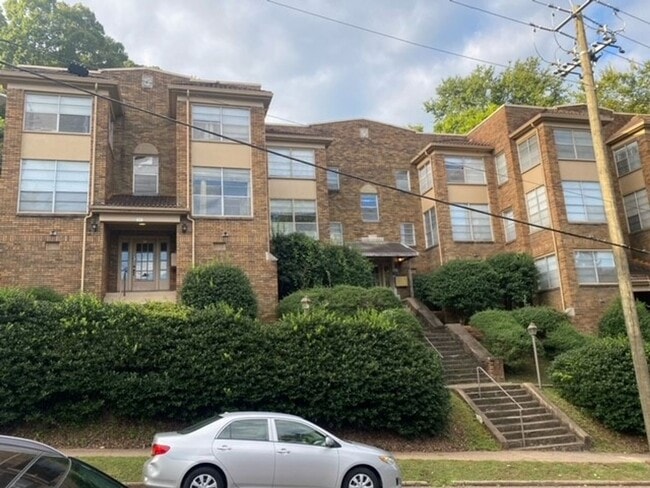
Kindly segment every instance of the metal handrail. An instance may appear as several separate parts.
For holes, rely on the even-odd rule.
[[[442,358],[444,357],[442,353],[438,350],[428,337],[425,336],[424,338],[428,343],[434,350],[438,355],[441,359]]]
[[[481,372],[493,383],[501,390],[510,401],[514,403],[519,410],[520,424],[522,443],[522,447],[525,447],[526,442],[523,419],[523,407],[494,379],[486,370],[479,366],[476,368],[477,374],[477,379],[479,398],[483,398],[482,397],[480,374]]]
[[[122,295],[125,296],[126,294],[126,281],[128,272],[128,268],[124,268],[122,272]]]

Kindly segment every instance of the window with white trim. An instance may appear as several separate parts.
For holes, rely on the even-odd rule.
[[[563,192],[568,222],[577,223],[604,223],[606,220],[603,199],[601,189],[599,182],[585,181],[562,181]]]
[[[613,152],[618,176],[622,176],[638,169],[641,168],[641,163],[638,145],[636,141],[614,150]]]
[[[517,144],[520,169],[522,173],[540,164],[541,160],[537,135],[533,134],[532,136],[518,143]]]
[[[402,190],[409,191],[411,190],[410,180],[410,176],[409,171],[405,170],[399,170],[395,172],[395,183],[397,188]]]
[[[550,214],[545,186],[541,186],[525,194],[526,195],[526,199],[528,214],[528,221],[531,223],[543,226],[550,226]],[[530,227],[530,232],[532,233],[541,230],[541,229],[534,227]]]
[[[410,246],[416,246],[415,228],[413,223],[400,223],[400,242],[405,245]]]
[[[476,204],[462,203],[468,209],[451,206],[451,214],[452,236],[454,241],[459,242],[485,242],[492,241],[493,237],[490,216],[480,212],[489,212],[489,206],[486,204]],[[479,210],[479,212],[473,210]]]
[[[509,177],[508,178],[507,163],[505,153],[499,153],[495,158],[495,168],[497,181],[498,185],[500,185],[508,181]]]
[[[511,208],[501,213],[504,218],[502,221],[504,227],[505,241],[506,243],[514,241],[516,238],[516,228],[515,223],[512,219],[514,218],[514,212]]]
[[[553,132],[557,155],[558,159],[571,160],[595,160],[593,144],[590,131],[578,129],[554,129]]]
[[[575,251],[574,254],[576,270],[579,284],[602,284],[617,283],[617,275],[612,251]]]
[[[159,160],[158,156],[148,155],[141,155],[133,157],[133,195],[157,195],[159,192]]]
[[[435,206],[423,213],[425,236],[425,244],[426,248],[429,248],[438,245],[437,219],[435,210]]]
[[[89,176],[90,166],[89,162],[82,162],[47,160],[23,160],[21,163],[20,186],[18,208],[18,213],[36,213],[55,214],[86,213],[88,208],[89,188]]]
[[[484,159],[478,158],[449,156],[444,157],[448,183],[465,184],[486,184]]]
[[[375,193],[362,193],[360,197],[360,204],[362,216],[362,220],[365,222],[375,222],[379,221],[379,216],[378,195]]]
[[[419,178],[420,194],[424,194],[428,191],[433,188],[432,170],[430,162],[428,162],[423,166],[418,169]]]
[[[327,182],[328,190],[333,191],[340,191],[340,179],[339,168],[330,168],[327,172]]]
[[[645,188],[635,192],[624,196],[623,198],[625,211],[630,232],[636,232],[650,228],[650,205],[647,192]]]
[[[560,286],[560,282],[557,258],[555,254],[547,256],[541,258],[535,259],[534,263],[538,271],[538,290],[547,290],[559,287]]]
[[[300,233],[318,240],[316,200],[270,199],[270,209],[272,232],[275,234],[283,234]]]
[[[233,139],[245,142],[250,142],[250,111],[246,109],[206,105],[192,105],[192,122],[193,126],[204,130],[192,129],[192,139],[203,141],[219,141],[232,142],[228,139]]]
[[[315,179],[315,151],[312,149],[278,148],[270,148],[274,152],[268,154],[268,164],[269,178],[304,179]],[[299,161],[306,161],[304,163]]]
[[[197,216],[224,217],[224,216],[241,217],[251,216],[251,170],[243,169],[196,167],[193,170],[193,214]]]
[[[331,243],[338,245],[342,245],[344,241],[343,238],[343,226],[341,222],[330,222],[330,239]]]
[[[88,97],[27,93],[25,97],[25,111],[24,130],[29,131],[73,133],[90,134],[92,103],[92,98]]]

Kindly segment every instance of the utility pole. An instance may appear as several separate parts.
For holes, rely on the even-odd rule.
[[[596,91],[592,67],[592,56],[587,41],[581,8],[576,8],[573,13],[576,23],[577,43],[584,90],[585,94],[599,180],[601,184],[605,213],[608,222],[609,236],[610,241],[619,244],[624,244],[624,238],[617,210],[615,206],[614,181],[609,170],[603,138]],[[612,248],[627,333],[629,340],[648,444],[650,447],[650,378],[643,340],[641,333],[630,276],[627,256],[624,247],[614,245]]]

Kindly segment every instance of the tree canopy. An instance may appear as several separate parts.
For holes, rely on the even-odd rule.
[[[619,71],[610,65],[603,69],[598,78],[597,85],[600,106],[620,112],[650,114],[650,60],[640,65],[634,64],[626,71]],[[584,101],[585,95],[581,92],[576,98],[580,101]]]
[[[75,61],[94,69],[127,66],[133,66],[126,53],[123,45],[105,34],[103,27],[97,20],[93,12],[81,4],[69,5],[61,1],[53,0],[4,0],[4,14],[0,20],[0,59],[13,64],[26,64],[50,66],[66,66]]]

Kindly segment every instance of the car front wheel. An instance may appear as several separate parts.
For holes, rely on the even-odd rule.
[[[378,479],[374,472],[366,468],[354,468],[345,476],[342,488],[380,488],[379,480]]]
[[[182,488],[224,488],[224,484],[220,473],[216,469],[209,467],[201,467],[190,472],[183,482]]]

